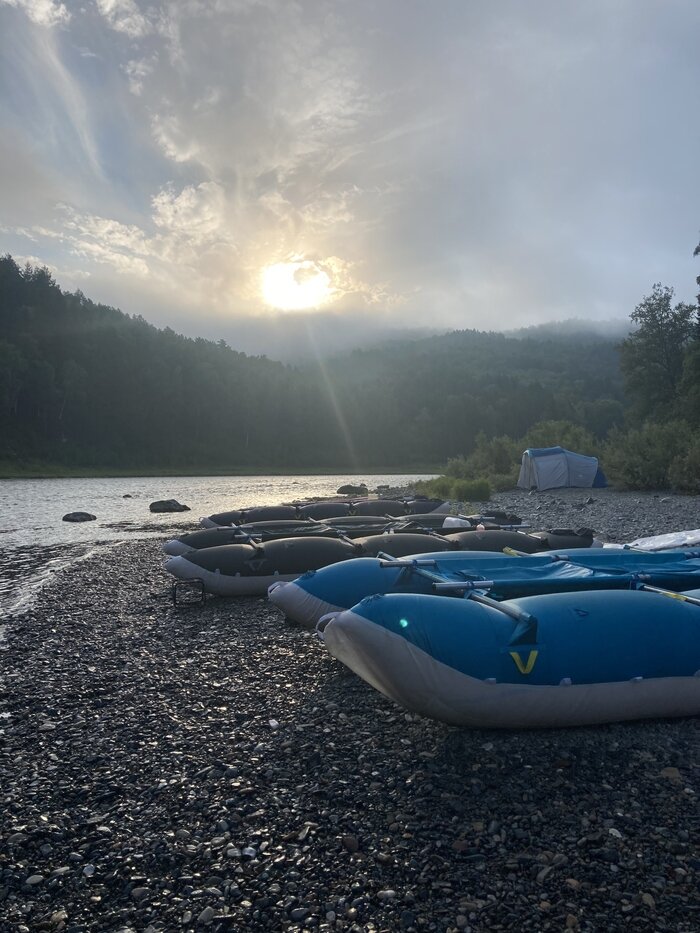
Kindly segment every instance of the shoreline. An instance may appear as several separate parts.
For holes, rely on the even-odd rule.
[[[63,570],[42,591],[31,608],[12,620],[1,662],[6,675],[0,702],[0,757],[6,818],[0,830],[0,923],[13,930],[102,931],[238,930],[381,931],[620,931],[692,933],[700,919],[695,887],[700,865],[690,832],[700,743],[700,720],[688,719],[545,731],[463,730],[411,715],[374,691],[328,655],[314,637],[287,626],[266,599],[207,599],[206,603],[172,606],[158,539],[125,542],[116,556],[105,549]],[[530,497],[531,517],[585,513],[578,496]],[[649,503],[640,525],[665,509],[670,520],[676,503]],[[620,522],[639,505],[611,496]]]
[[[289,470],[278,468],[265,469],[255,467],[210,469],[127,468],[121,469],[69,468],[58,465],[33,465],[26,468],[18,468],[0,462],[0,480],[37,479],[94,479],[127,478],[228,477],[303,476],[358,476],[419,474],[431,477],[439,473],[440,467],[432,468],[423,464],[414,469],[373,467],[366,470],[356,467],[326,469],[318,468],[305,470],[300,468]]]

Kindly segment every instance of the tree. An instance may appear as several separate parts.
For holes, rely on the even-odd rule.
[[[652,294],[644,298],[629,317],[638,327],[620,346],[622,370],[628,392],[640,417],[665,417],[671,415],[681,399],[681,381],[686,353],[698,332],[698,307],[680,302],[672,307],[674,290],[658,283],[653,286]]]

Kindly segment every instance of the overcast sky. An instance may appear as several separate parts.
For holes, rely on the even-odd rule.
[[[700,3],[696,0],[310,0],[0,0],[0,251],[49,266],[60,285],[189,334],[220,338],[249,350],[276,327],[279,315],[268,303],[305,303],[315,282],[323,311],[282,311],[300,328],[313,313],[343,332],[403,327],[502,329],[564,318],[623,319],[657,281],[674,286],[679,300],[694,300],[698,261],[691,256],[700,235],[699,174]],[[264,271],[272,265],[282,275],[264,300]]]

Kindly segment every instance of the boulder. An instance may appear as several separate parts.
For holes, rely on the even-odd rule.
[[[96,516],[86,512],[78,511],[65,514],[62,520],[68,522],[84,522],[96,520]]]
[[[149,508],[152,513],[156,513],[179,512],[190,511],[190,507],[180,503],[174,499],[170,499],[168,500],[158,500],[150,504]]]
[[[368,495],[368,487],[364,484],[357,485],[347,484],[342,486],[337,490],[337,494],[343,495],[358,496]]]

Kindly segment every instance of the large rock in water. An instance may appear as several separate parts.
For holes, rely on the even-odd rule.
[[[63,516],[62,520],[68,522],[83,522],[96,520],[96,516],[90,513],[78,511],[69,513]]]
[[[368,487],[364,484],[358,485],[346,484],[337,489],[337,494],[356,496],[366,495],[368,491]]]
[[[170,499],[168,500],[159,500],[152,502],[149,506],[150,511],[154,513],[179,512],[190,511],[190,507],[180,503],[174,499]]]

